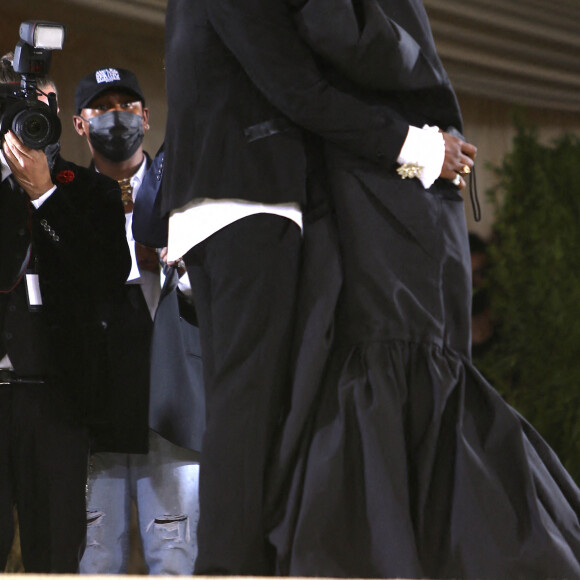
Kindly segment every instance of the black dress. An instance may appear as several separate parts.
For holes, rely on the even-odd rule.
[[[439,180],[426,192],[417,180],[401,180],[395,173],[383,172],[333,150],[329,156],[332,195],[336,211],[338,248],[332,246],[334,234],[328,217],[319,235],[326,241],[327,256],[318,244],[309,273],[329,299],[325,313],[311,295],[311,319],[299,326],[299,338],[305,341],[299,354],[294,396],[273,468],[270,502],[276,506],[270,538],[278,553],[278,572],[283,575],[348,577],[513,579],[580,578],[580,492],[539,434],[495,392],[470,362],[470,261],[462,197],[449,181]],[[316,385],[323,368],[320,359],[332,345],[321,382]],[[340,279],[338,253],[342,264],[342,288],[338,297],[336,286]],[[310,367],[302,368],[311,351]]]

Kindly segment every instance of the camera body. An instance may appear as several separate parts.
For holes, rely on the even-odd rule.
[[[0,136],[4,135],[10,130],[27,146],[33,149],[43,149],[49,145],[58,142],[61,134],[61,123],[57,113],[56,98],[53,92],[51,99],[54,104],[48,105],[38,100],[37,92],[32,92],[29,86],[24,87],[8,85],[0,85]]]
[[[56,95],[52,93],[47,95],[48,105],[37,98],[43,93],[37,88],[37,78],[48,74],[53,49],[61,49],[64,41],[64,26],[55,23],[36,21],[28,21],[21,24],[20,31],[20,40],[17,44],[14,53],[13,68],[22,78],[20,83],[0,85],[0,139],[10,130],[27,146],[34,149],[43,149],[49,145],[58,142],[61,134],[61,123],[57,113]]]

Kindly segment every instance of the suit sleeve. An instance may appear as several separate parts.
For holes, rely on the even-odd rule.
[[[299,37],[290,7],[281,0],[208,0],[207,7],[210,22],[218,35],[240,63],[245,72],[270,102],[295,123],[320,136],[372,161],[388,166],[395,163],[408,131],[408,123],[394,111],[384,106],[374,107],[332,86],[323,77],[309,48]]]
[[[58,185],[56,190],[33,215],[33,235],[41,266],[50,269],[49,276],[53,281],[57,272],[65,285],[74,284],[78,290],[100,299],[106,298],[124,284],[130,270],[131,261],[125,235],[125,219],[118,185],[114,181],[87,170],[78,173],[74,184]]]

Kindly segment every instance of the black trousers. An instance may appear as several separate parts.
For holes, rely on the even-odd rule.
[[[279,420],[281,401],[290,385],[289,366],[300,256],[301,236],[298,225],[285,218],[266,213],[244,218],[224,228],[188,252],[185,259],[194,294],[200,328],[206,397],[207,422],[200,464],[200,520],[198,526],[198,552],[195,574],[273,575],[273,555],[266,539],[263,523],[264,480],[268,457]]]
[[[0,385],[0,571],[4,571],[13,540],[13,509],[15,504],[18,512],[22,558],[26,572],[47,573],[76,573],[85,544],[86,532],[86,514],[85,497],[88,457],[88,437],[84,428],[73,423],[61,411],[57,402],[49,396],[49,385],[18,384],[14,385]]]

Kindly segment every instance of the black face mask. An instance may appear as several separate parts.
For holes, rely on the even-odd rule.
[[[136,114],[127,112],[114,110],[89,119],[89,137],[91,144],[96,151],[111,161],[118,162],[127,160],[137,151],[143,140],[144,135],[142,117]]]

